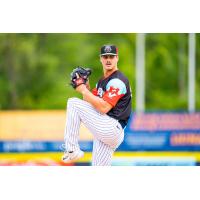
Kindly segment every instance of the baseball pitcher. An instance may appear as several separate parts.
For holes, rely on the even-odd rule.
[[[69,98],[67,104],[67,115],[65,132],[64,137],[65,145],[65,151],[62,158],[63,162],[71,162],[79,159],[84,156],[84,152],[80,148],[78,142],[79,134],[79,130],[81,122],[87,127],[94,136],[92,158],[92,166],[110,166],[112,161],[112,155],[122,142],[124,138],[124,128],[126,127],[131,111],[131,91],[128,79],[119,70],[117,66],[118,60],[118,50],[116,46],[112,45],[105,45],[101,47],[100,54],[100,61],[103,67],[103,76],[97,83],[95,88],[91,91],[89,89],[88,78],[91,74],[91,70],[81,67],[77,67],[71,74],[71,84],[73,88],[83,96],[83,100],[76,98]]]

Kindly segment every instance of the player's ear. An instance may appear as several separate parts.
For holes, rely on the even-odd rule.
[[[117,56],[116,54],[117,61],[118,63],[119,59],[118,54]]]

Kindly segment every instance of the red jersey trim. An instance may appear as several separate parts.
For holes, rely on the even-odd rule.
[[[97,88],[93,88],[95,89],[92,89],[92,93],[93,95],[98,96],[97,94],[98,94]]]
[[[114,107],[116,105],[120,98],[124,96],[124,94],[112,96],[111,97],[110,92],[106,91],[102,98],[104,99],[102,100],[104,100],[110,104]]]

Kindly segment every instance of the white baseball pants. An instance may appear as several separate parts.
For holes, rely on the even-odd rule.
[[[66,124],[64,138],[67,151],[74,151],[80,149],[78,142],[79,135],[79,131],[81,122],[90,130],[94,137],[93,147],[92,160],[92,166],[107,166],[111,165],[112,157],[113,153],[116,149],[122,142],[124,138],[124,131],[121,126],[117,120],[112,118],[105,114],[102,114],[95,109],[91,104],[83,100],[76,98],[69,98],[67,104],[67,111]]]

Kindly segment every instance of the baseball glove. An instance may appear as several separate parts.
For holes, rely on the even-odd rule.
[[[71,74],[71,83],[70,83],[75,90],[76,88],[77,87],[82,84],[86,84],[87,80],[88,82],[88,77],[90,76],[92,71],[90,71],[92,70],[88,68],[84,68],[79,66],[73,70]]]

